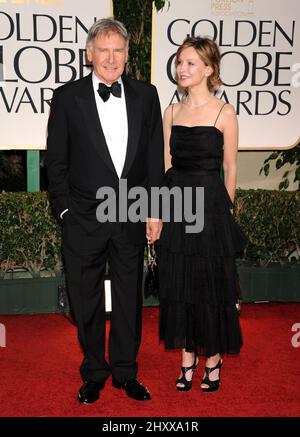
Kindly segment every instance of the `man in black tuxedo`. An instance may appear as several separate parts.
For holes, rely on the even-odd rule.
[[[112,374],[113,386],[124,390],[129,397],[139,400],[151,399],[149,391],[137,379],[137,365],[136,358],[141,338],[142,282],[144,246],[147,238],[152,243],[159,238],[162,225],[156,216],[137,223],[120,221],[100,223],[95,216],[99,202],[96,198],[97,189],[108,186],[115,190],[118,203],[126,200],[118,197],[119,179],[126,179],[128,188],[143,187],[149,192],[152,186],[161,186],[164,172],[163,155],[163,139],[160,106],[156,88],[150,84],[127,78],[123,74],[128,55],[128,34],[123,24],[110,18],[97,21],[89,30],[86,47],[88,60],[93,64],[93,72],[88,76],[58,88],[54,92],[49,119],[46,163],[48,171],[49,189],[54,209],[63,222],[63,246],[68,287],[72,309],[77,323],[79,340],[85,357],[79,370],[84,383],[78,394],[79,402],[87,404],[96,402],[108,376]],[[109,364],[105,357],[105,308],[103,283],[107,258],[109,262],[112,285],[112,312],[109,339]]]

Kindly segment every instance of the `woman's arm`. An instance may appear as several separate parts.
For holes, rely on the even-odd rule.
[[[234,107],[228,103],[222,112],[222,119],[221,121],[224,138],[224,156],[223,160],[224,180],[225,186],[233,203],[234,201],[237,179],[237,162],[238,140],[238,123],[237,118]]]

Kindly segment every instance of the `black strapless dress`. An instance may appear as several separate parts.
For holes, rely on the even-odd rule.
[[[188,351],[210,356],[220,353],[238,353],[242,344],[242,339],[238,315],[235,304],[237,296],[237,279],[235,257],[243,251],[246,239],[243,233],[235,221],[230,211],[233,206],[227,191],[220,177],[220,170],[223,160],[223,133],[214,126],[198,126],[192,127],[173,125],[170,140],[170,150],[172,158],[172,168],[166,172],[166,184],[169,188],[176,187],[193,187],[193,202],[195,202],[195,187],[204,187],[204,229],[197,233],[186,233],[186,225],[192,225],[186,221],[176,222],[172,219],[174,207],[171,202],[171,221],[164,223],[161,239],[158,244],[158,250],[160,281],[160,339],[165,342],[166,349],[184,348]]]

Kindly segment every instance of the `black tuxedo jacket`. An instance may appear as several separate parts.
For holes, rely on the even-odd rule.
[[[112,187],[118,194],[119,179],[110,156],[98,115],[92,82],[92,73],[90,75],[74,82],[65,84],[54,91],[48,125],[48,132],[46,161],[49,183],[49,190],[54,209],[58,215],[67,208],[75,219],[85,228],[87,232],[91,232],[103,225],[96,220],[96,209],[100,201],[96,199],[96,193],[98,189],[104,186]],[[156,89],[153,85],[122,76],[126,101],[128,124],[128,142],[125,162],[121,178],[127,178],[128,189],[137,186],[145,187],[149,191],[152,186],[161,186],[164,174],[163,153],[163,137],[160,105]],[[128,222],[124,226],[131,240],[138,243],[145,241],[145,222],[132,223]],[[118,129],[118,120],[115,120],[115,128]]]

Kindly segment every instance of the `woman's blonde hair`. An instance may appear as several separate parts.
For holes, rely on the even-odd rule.
[[[178,60],[181,53],[184,49],[191,47],[195,49],[198,55],[205,65],[211,67],[213,71],[211,75],[207,77],[207,85],[210,92],[218,88],[222,83],[220,76],[220,66],[221,56],[220,51],[218,46],[212,38],[206,37],[202,37],[198,36],[196,37],[188,37],[184,40],[182,44],[178,49],[176,55],[175,64],[177,67]]]

